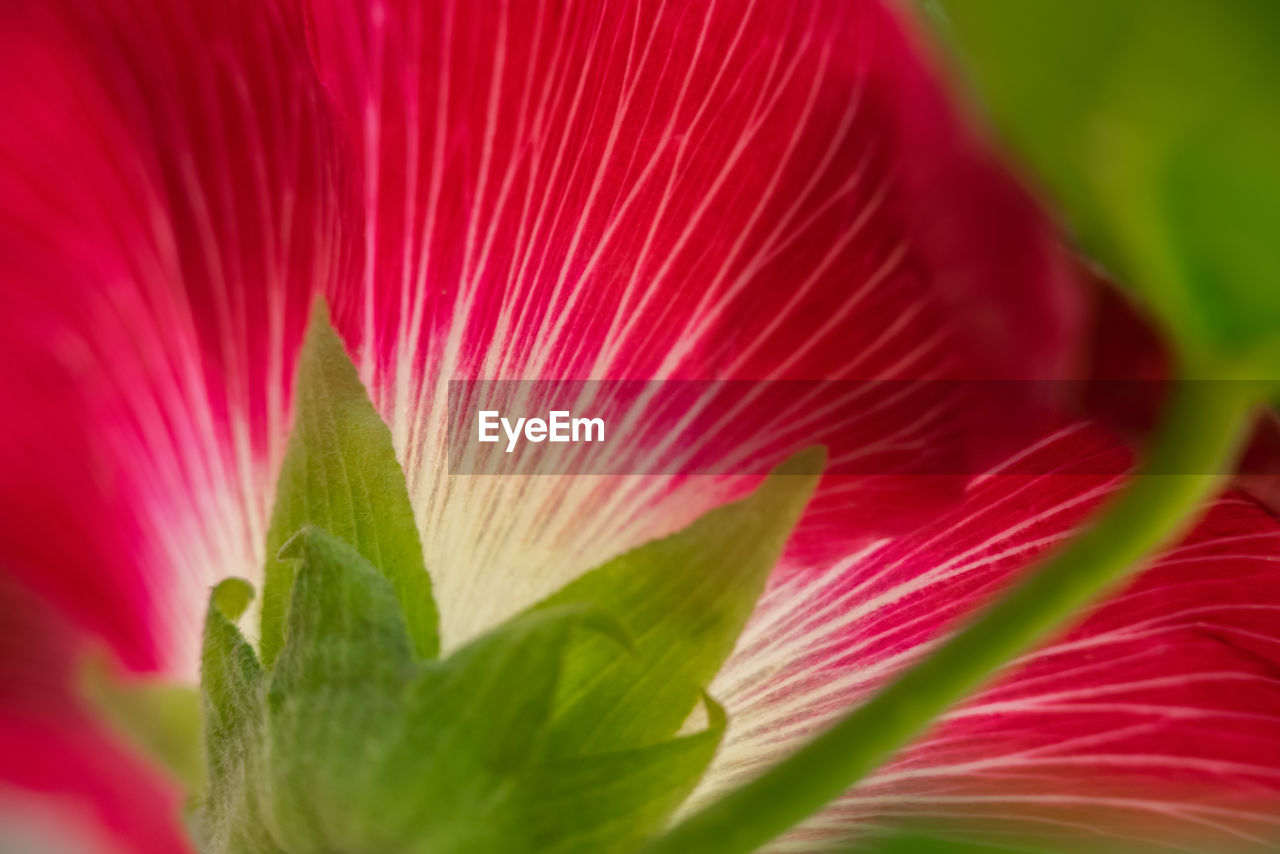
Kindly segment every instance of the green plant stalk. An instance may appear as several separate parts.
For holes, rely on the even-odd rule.
[[[684,820],[644,848],[644,854],[748,854],[821,809],[929,728],[941,713],[987,683],[1002,666],[1064,628],[1084,608],[1111,591],[1140,568],[1142,559],[1183,532],[1209,497],[1215,493],[1245,434],[1252,400],[1234,383],[1194,382],[1179,384],[1142,466],[1124,490],[1110,501],[1088,529],[934,652],[813,741],[760,776]]]

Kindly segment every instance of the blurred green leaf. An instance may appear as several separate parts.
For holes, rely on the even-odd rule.
[[[160,682],[150,678],[121,675],[107,658],[94,656],[88,659],[81,674],[80,691],[92,708],[130,742],[173,774],[193,798],[204,791],[206,780],[205,762],[201,750],[202,721],[199,690],[188,686]]]
[[[1280,3],[1264,0],[937,0],[927,6],[952,43],[999,126],[1063,203],[1084,244],[1145,298],[1173,334],[1188,365],[1214,377],[1230,373],[1275,381],[1280,360],[1280,242],[1274,236],[1280,216],[1280,86]]]
[[[802,452],[778,467],[754,493],[737,502],[712,510],[683,531],[639,547],[582,576],[537,607],[553,607],[577,602],[595,606],[615,617],[634,641],[632,654],[625,654],[601,636],[583,637],[575,645],[567,662],[553,736],[563,752],[639,747],[674,734],[695,707],[704,690],[732,650],[789,535],[816,485],[824,454],[817,448]]]
[[[276,501],[268,537],[262,615],[261,650],[264,663],[270,665],[284,642],[285,615],[293,582],[292,564],[278,556],[279,549],[305,525],[314,525],[349,543],[391,582],[418,657],[433,658],[438,651],[438,617],[402,470],[395,456],[389,431],[375,410],[338,335],[331,326],[324,304],[318,301],[299,359],[295,396],[295,423],[278,482]]]

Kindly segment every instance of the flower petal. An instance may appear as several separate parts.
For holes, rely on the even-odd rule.
[[[0,576],[0,756],[0,849],[10,851],[29,841],[33,850],[70,850],[108,854],[175,854],[190,850],[180,823],[182,798],[174,782],[136,756],[86,710],[72,692],[84,640],[33,595]]]
[[[1280,838],[1280,548],[1280,522],[1247,497],[1230,492],[1189,537],[1062,639],[1016,662],[998,684],[948,716],[932,733],[777,847],[808,852],[844,834],[906,818],[935,817],[972,829],[1066,838],[1102,835],[1170,850],[1224,850],[1213,844],[1263,848]],[[1092,474],[1125,459],[1119,447],[1090,427],[1062,429],[1027,451],[1044,475],[994,474],[974,484],[961,507],[909,536],[871,548],[821,573],[793,574],[775,583],[712,691],[726,703],[732,721],[721,756],[703,786],[702,798],[762,769],[929,650],[957,621],[1069,534],[1120,480]]]
[[[1059,375],[1074,328],[1074,296],[1048,222],[950,110],[905,27],[878,2],[490,4],[311,0],[312,47],[363,172],[367,252],[363,292],[335,295],[335,314],[361,352],[363,372],[403,454],[441,604],[446,643],[455,642],[632,544],[677,527],[746,486],[723,479],[575,481],[446,477],[447,382],[457,379],[834,379],[1023,378]],[[726,458],[750,435],[777,461],[808,442],[830,442],[833,460],[869,456],[863,467],[888,475],[967,458],[1004,418],[981,417],[919,385],[884,418],[891,390],[827,419],[821,430],[794,427],[823,402],[756,395],[737,416],[738,433],[716,427],[726,408],[703,396],[680,402],[692,428],[676,435],[654,406],[638,416],[652,443],[625,447],[640,470],[669,472],[670,457]],[[956,491],[957,479],[866,476],[827,480],[800,535],[801,551],[826,554],[914,522]]]
[[[1017,375],[1056,364],[1070,324],[1049,230],[1020,191],[987,160],[945,107],[897,24],[875,3],[805,12],[771,4],[750,15],[605,6],[562,17],[540,8],[495,16],[464,6],[323,5],[313,13],[313,40],[363,169],[367,252],[361,288],[340,276],[349,258],[337,222],[340,182],[319,94],[300,58],[294,22],[278,7],[213,9],[194,3],[139,21],[123,5],[68,2],[57,17],[20,5],[14,35],[15,68],[50,81],[37,97],[14,76],[11,171],[5,175],[11,266],[10,356],[52,376],[5,390],[36,426],[12,442],[17,489],[39,478],[50,447],[62,447],[70,470],[44,482],[48,504],[33,507],[36,523],[75,507],[84,557],[127,564],[97,577],[111,583],[54,585],[74,574],[34,569],[70,555],[39,523],[11,531],[20,571],[102,628],[136,662],[193,660],[195,592],[226,571],[256,575],[271,469],[282,433],[288,373],[306,294],[325,286],[364,360],[418,488],[420,522],[428,535],[429,566],[491,566],[524,579],[525,602],[572,574],[729,496],[724,483],[639,516],[664,488],[637,480],[602,503],[597,489],[578,489],[553,520],[538,511],[553,500],[516,483],[498,504],[533,506],[509,535],[460,553],[479,504],[494,504],[492,484],[444,483],[440,464],[442,383],[455,376],[830,377],[909,378],[985,374],[1012,359],[968,358],[973,338],[948,310],[990,281],[1019,299],[987,300],[983,332],[1018,329],[1035,348],[1018,348]],[[813,543],[863,537],[930,503],[920,483],[872,479],[828,483]],[[902,430],[921,448],[953,441],[918,426],[955,421],[924,388],[896,421],[837,431],[851,454]],[[493,588],[455,572],[456,609],[484,625]],[[786,429],[777,407],[757,403],[747,420],[761,436]],[[127,633],[162,620],[163,654]],[[534,530],[559,530],[575,519],[570,541],[549,542]]]
[[[228,573],[257,577],[272,483],[287,425],[289,377],[311,293],[326,291],[407,464],[431,570],[439,574],[446,640],[457,642],[631,544],[677,527],[748,486],[722,479],[537,482],[445,477],[445,382],[456,377],[902,378],[1051,375],[1060,367],[1073,327],[1073,299],[1046,221],[950,111],[902,26],[877,3],[761,4],[745,15],[725,5],[680,8],[594,3],[572,8],[314,0],[308,35],[328,92],[314,81],[293,7],[284,2],[178,3],[141,17],[125,0],[21,1],[7,9],[0,193],[4,355],[25,370],[1,381],[0,398],[27,418],[7,427],[2,448],[5,563],[115,645],[132,665],[192,672],[204,588]],[[885,418],[869,405],[828,424],[835,458],[869,452],[890,474],[941,458],[964,458],[987,432],[923,386]],[[954,478],[830,477],[802,533],[807,552],[825,553],[910,522],[955,492]],[[781,409],[762,397],[742,419],[776,459],[821,436],[786,431],[804,400]],[[742,437],[711,430],[696,454],[721,458]],[[501,537],[476,525],[496,516],[510,523]],[[346,139],[331,134],[331,107]]]
[[[144,10],[128,0],[19,0],[4,5],[0,50],[7,58],[0,79],[0,293],[0,342],[7,367],[0,381],[6,416],[0,437],[0,561],[106,639],[135,667],[173,667],[195,672],[200,602],[209,583],[246,565],[258,566],[271,490],[270,467],[285,439],[285,407],[293,357],[314,289],[340,277],[350,255],[340,238],[336,143],[307,54],[301,19],[274,0],[163,3]]]

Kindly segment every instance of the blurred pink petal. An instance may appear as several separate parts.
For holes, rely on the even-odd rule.
[[[444,484],[446,382],[457,378],[820,379],[1028,378],[1062,375],[1075,328],[1074,290],[1048,222],[950,109],[900,23],[877,2],[794,4],[611,3],[483,5],[315,0],[309,18],[315,55],[363,174],[366,287],[333,297],[406,461],[430,567],[437,568],[446,640],[463,638],[630,545],[677,527],[746,486],[732,479],[635,478],[604,483],[453,478]],[[775,461],[806,443],[825,442],[836,461],[866,453],[880,476],[828,478],[792,549],[807,560],[826,558],[875,535],[908,527],[956,495],[957,479],[886,476],[976,462],[1013,413],[978,402],[944,400],[923,384],[883,415],[884,394],[799,431],[807,407],[762,392],[739,411],[735,432],[703,414],[725,411],[715,400],[693,399],[675,408],[691,421],[678,435],[656,406],[638,410],[639,432],[653,438],[620,451],[640,459],[719,459],[753,442]],[[476,518],[510,519],[502,537],[474,529]]]
[[[0,850],[9,851],[19,847],[19,827],[44,851],[75,851],[81,854],[166,854],[191,851],[180,822],[182,801],[173,782],[109,733],[73,693],[78,663],[86,641],[39,600],[0,575],[0,749]]]
[[[944,719],[931,735],[779,845],[778,850],[817,851],[821,841],[905,818],[946,818],[948,826],[1055,839],[1114,838],[1134,850],[1225,851],[1274,850],[1280,829],[1280,522],[1251,499],[1233,492],[1220,500],[1194,532],[1064,638],[1013,664],[1002,681]],[[730,734],[699,796],[705,798],[783,756],[816,730],[924,654],[963,616],[994,595],[1047,549],[1062,542],[1122,479],[1093,473],[1123,462],[1124,452],[1093,428],[1078,426],[1053,433],[1021,456],[1033,458],[1041,475],[994,474],[973,484],[963,504],[912,534],[871,548],[816,574],[796,573],[774,582],[732,658],[711,689],[730,712]]]
[[[606,491],[548,480],[447,479],[442,462],[444,382],[453,377],[836,378],[1036,377],[1060,371],[1074,326],[1073,297],[1047,222],[953,115],[899,24],[877,3],[714,5],[589,4],[572,7],[314,2],[304,16],[286,3],[172,3],[146,14],[125,0],[13,0],[6,11],[0,217],[4,292],[0,331],[11,364],[0,393],[14,412],[1,445],[4,556],[12,571],[106,637],[132,665],[192,674],[204,590],[228,573],[257,577],[275,469],[287,431],[288,380],[310,293],[325,291],[389,422],[409,478],[450,641],[457,642],[625,547],[681,524],[746,484],[635,477]],[[918,520],[956,492],[955,478],[830,478],[796,545],[812,560]],[[833,458],[860,452],[872,435],[943,460],[977,460],[1006,413],[964,411],[921,388],[888,419],[832,422]],[[814,437],[784,435],[791,413],[757,400],[742,419],[777,457]],[[711,434],[698,453],[729,454],[736,435]],[[883,459],[886,473],[912,467],[900,446]],[[501,537],[476,525],[496,515],[509,521]]]
[[[284,413],[293,351],[314,289],[340,279],[347,251],[340,237],[336,145],[296,18],[271,0],[155,4],[144,9],[126,0],[12,1],[3,5],[0,137],[0,345],[10,367],[0,378],[6,414],[0,444],[1,560],[13,572],[111,643],[133,667],[194,667],[199,603],[210,580],[255,561],[271,490],[265,466],[286,436]]]

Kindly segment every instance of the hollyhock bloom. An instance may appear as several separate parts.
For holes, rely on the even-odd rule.
[[[259,579],[274,478],[288,433],[292,368],[313,297],[323,294],[390,430],[405,470],[450,649],[623,549],[674,529],[744,489],[749,478],[482,478],[447,474],[446,405],[450,379],[1026,379],[1062,375],[1076,329],[1075,292],[1046,221],[950,109],[897,10],[876,3],[434,3],[382,0],[137,3],[130,0],[6,0],[1,11],[0,250],[6,420],[1,448],[0,737],[6,845],[33,833],[48,846],[53,823],[101,850],[184,851],[175,790],[79,707],[70,684],[79,651],[103,641],[132,669],[193,679],[207,588],[229,574]],[[1280,796],[1276,520],[1243,496],[1229,495],[1183,546],[1057,645],[1027,657],[1003,683],[951,715],[922,743],[778,846],[798,852],[908,814],[961,819],[1006,832],[1101,833],[1193,847],[1203,838],[1265,845]],[[1097,429],[1071,424],[1014,450],[993,426],[1022,420],[979,397],[939,400],[916,384],[903,397],[865,401],[820,434],[794,429],[797,412],[749,399],[741,415],[766,456],[822,440],[835,463],[869,454],[881,475],[826,478],[736,653],[711,689],[732,716],[728,737],[694,802],[767,765],[931,647],[951,625],[1072,529],[1111,488],[1125,452]],[[962,470],[997,453],[1033,463],[1034,474],[991,472],[970,482],[925,473]],[[707,459],[734,453],[743,436],[713,431],[688,453]]]

